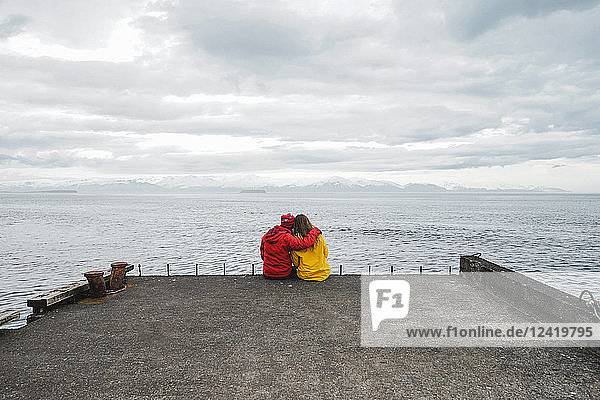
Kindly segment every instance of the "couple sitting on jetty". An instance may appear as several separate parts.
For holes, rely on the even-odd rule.
[[[298,278],[311,281],[323,281],[330,275],[330,268],[327,261],[328,249],[320,230],[312,225],[306,215],[300,214],[295,217],[289,213],[281,216],[281,224],[270,229],[262,238],[260,252],[263,263],[263,276],[268,279],[283,279]]]

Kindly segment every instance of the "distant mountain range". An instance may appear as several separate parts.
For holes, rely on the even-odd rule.
[[[276,185],[269,183],[268,179],[255,176],[248,176],[223,178],[200,176],[171,176],[167,177],[144,178],[121,180],[93,180],[73,181],[56,184],[25,182],[18,184],[0,184],[0,192],[38,192],[75,191],[81,193],[119,193],[128,194],[225,192],[236,193],[252,191],[257,192],[274,192],[283,193],[287,192],[330,193],[356,192],[363,193],[408,192],[426,193],[445,192],[518,192],[559,193],[568,191],[559,188],[537,187],[521,187],[492,189],[467,187],[452,185],[442,186],[431,184],[412,183],[404,185],[400,185],[393,182],[361,179],[351,179],[336,177],[308,184],[298,184]]]

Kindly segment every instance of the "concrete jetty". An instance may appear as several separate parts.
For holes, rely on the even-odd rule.
[[[258,276],[167,276],[161,277],[128,277],[126,290],[102,300],[86,299],[48,311],[43,317],[21,329],[0,331],[0,397],[4,399],[134,399],[243,398],[258,399],[281,398],[319,399],[324,398],[566,398],[589,399],[600,398],[600,357],[585,348],[360,348],[360,278],[356,276],[333,276],[321,283],[298,281],[270,281]],[[469,284],[455,276],[448,276],[455,281],[456,290],[433,296],[430,301],[461,301],[461,285]],[[510,306],[489,300],[485,306],[486,312],[510,312]]]

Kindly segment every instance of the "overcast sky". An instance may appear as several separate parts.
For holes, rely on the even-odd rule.
[[[600,6],[598,1],[522,0],[452,1],[207,1],[66,1],[0,1],[0,181],[172,175],[256,174],[280,182],[307,181],[333,175],[408,182],[447,183],[492,187],[538,185],[559,187],[576,191],[600,191]]]

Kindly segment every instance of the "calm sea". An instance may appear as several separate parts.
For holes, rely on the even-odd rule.
[[[0,311],[11,308],[22,310],[22,319],[7,327],[23,326],[27,313],[26,299],[75,280],[83,279],[83,272],[94,269],[108,269],[112,261],[125,261],[142,265],[142,275],[166,274],[166,263],[170,264],[172,274],[194,274],[196,262],[202,274],[222,274],[224,263],[228,274],[250,273],[253,262],[261,272],[261,263],[258,249],[262,235],[279,221],[279,215],[289,212],[306,214],[323,232],[329,248],[329,261],[335,273],[342,263],[344,273],[366,273],[370,264],[372,273],[387,273],[392,265],[396,273],[416,273],[422,265],[426,273],[447,273],[450,266],[457,272],[460,255],[479,253],[486,259],[527,274],[577,296],[584,289],[592,289],[600,298],[600,195],[552,194],[444,194],[218,194],[182,195],[0,194]]]

